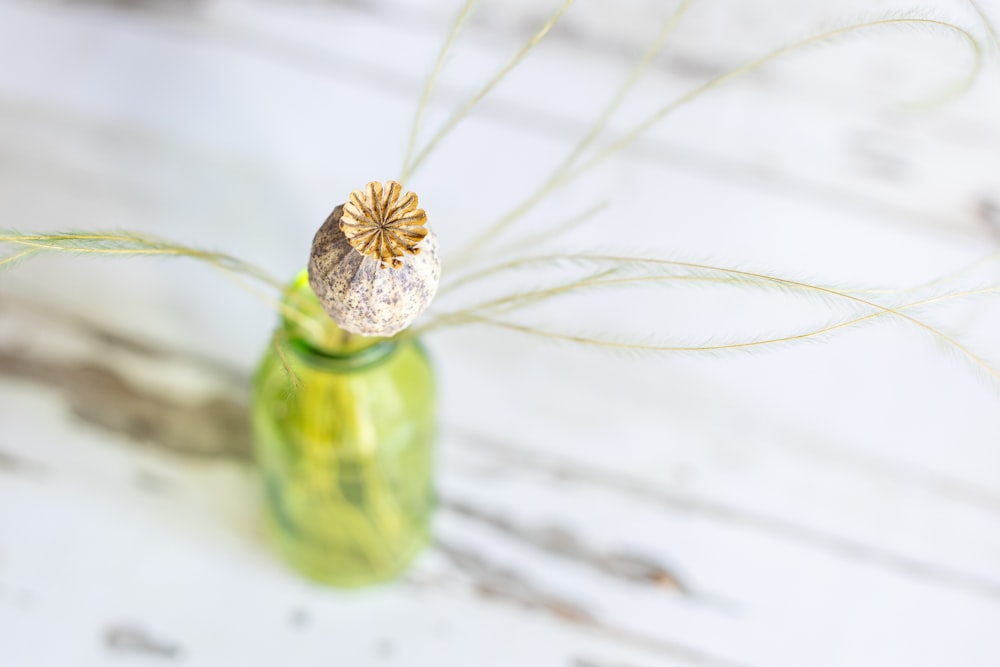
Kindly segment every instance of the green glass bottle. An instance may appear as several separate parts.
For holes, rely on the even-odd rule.
[[[336,586],[357,587],[388,580],[402,573],[428,540],[433,506],[432,468],[435,433],[435,390],[433,372],[426,353],[417,340],[404,334],[390,339],[358,337],[341,330],[320,308],[303,271],[285,293],[283,321],[260,365],[254,382],[253,413],[256,458],[264,486],[266,530],[272,543],[292,567],[313,580]]]

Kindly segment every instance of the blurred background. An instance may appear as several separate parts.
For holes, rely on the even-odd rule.
[[[248,380],[276,322],[272,310],[209,268],[184,260],[50,256],[0,273],[0,663],[15,666],[142,664],[215,665],[504,665],[995,666],[1000,660],[1000,404],[997,379],[913,322],[885,317],[805,343],[718,355],[615,353],[470,325],[426,337],[440,380],[439,504],[433,545],[400,583],[349,593],[315,587],[285,569],[262,541],[245,420]],[[962,35],[934,24],[873,29],[778,60],[677,110],[619,154],[545,200],[509,231],[512,242],[604,203],[599,215],[537,250],[611,252],[699,261],[857,289],[901,289],[932,281],[993,253],[1000,242],[1000,70],[987,27],[968,0],[945,0],[921,14],[896,1],[696,0],[602,137],[610,142],[687,90],[782,45],[858,20],[920,15],[961,25],[982,42],[984,65],[974,87],[944,104],[941,100],[975,65]],[[305,264],[312,236],[332,208],[370,180],[398,179],[417,99],[459,3],[406,0],[5,0],[0,3],[0,228],[43,231],[130,229],[233,254],[289,279]],[[445,275],[465,242],[532,192],[588,128],[678,3],[579,0],[545,39],[440,145],[409,181],[441,241]],[[530,316],[563,333],[614,332],[640,342],[730,340],[805,330],[844,312],[793,295],[777,303],[750,292],[715,296],[693,288],[571,300]],[[467,24],[426,110],[423,141],[538,29],[558,3],[483,0]],[[1000,365],[995,294],[920,312],[994,367]],[[1000,269],[989,261],[962,277],[966,289],[997,286]],[[983,0],[981,10],[1000,23],[1000,4]]]

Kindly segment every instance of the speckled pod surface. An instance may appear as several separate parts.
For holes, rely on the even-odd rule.
[[[309,283],[324,309],[340,327],[352,333],[369,336],[392,336],[409,326],[430,303],[437,289],[440,276],[440,264],[436,237],[431,230],[420,243],[418,254],[407,255],[400,268],[384,267],[378,259],[361,254],[350,244],[340,226],[344,206],[337,206],[314,236],[308,267]]]

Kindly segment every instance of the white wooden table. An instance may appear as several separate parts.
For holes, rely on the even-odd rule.
[[[275,319],[265,307],[202,266],[182,262],[51,257],[0,275],[0,664],[13,667],[134,665],[366,665],[636,667],[663,665],[994,667],[1000,663],[1000,402],[995,384],[912,325],[885,319],[809,343],[719,356],[613,354],[482,328],[455,329],[427,339],[441,377],[440,497],[434,544],[402,582],[350,594],[316,587],[288,572],[261,541],[245,421],[247,380]],[[193,0],[185,2],[14,0],[0,3],[0,227],[42,230],[130,228],[229,251],[290,277],[304,262],[313,231],[351,188],[397,176],[415,101],[456,3]],[[927,281],[995,250],[1000,233],[1000,70],[991,63],[977,86],[955,103],[923,113],[901,110],[899,102],[942,89],[969,61],[961,41],[930,30],[881,30],[781,61],[680,111],[619,157],[562,192],[521,223],[521,232],[609,199],[610,207],[566,242],[571,247],[710,261],[847,285],[902,287]],[[672,5],[581,0],[547,41],[442,146],[412,182],[448,254],[545,176],[588,123]],[[890,2],[697,1],[668,49],[611,126],[618,129],[707,78],[824,24],[905,7]],[[654,312],[628,325],[649,337],[770,332],[815,304],[710,301],[696,290],[627,293],[615,313]],[[552,8],[524,0],[486,3],[468,27],[427,114],[432,128],[518,46]],[[1000,365],[995,295],[929,314]],[[547,313],[570,330],[598,330],[607,318],[581,303]],[[981,31],[968,5],[948,0],[937,14]],[[998,269],[986,266],[979,280],[996,285]]]

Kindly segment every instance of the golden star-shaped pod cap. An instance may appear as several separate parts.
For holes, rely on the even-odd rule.
[[[426,228],[427,217],[424,211],[418,208],[418,196],[410,191],[401,196],[402,187],[399,182],[389,181],[383,185],[377,182],[369,182],[363,190],[354,190],[345,204],[340,226],[352,247],[362,254],[378,259],[383,267],[401,268],[403,264],[402,258],[407,254],[417,254],[421,249],[417,246],[429,232]]]

